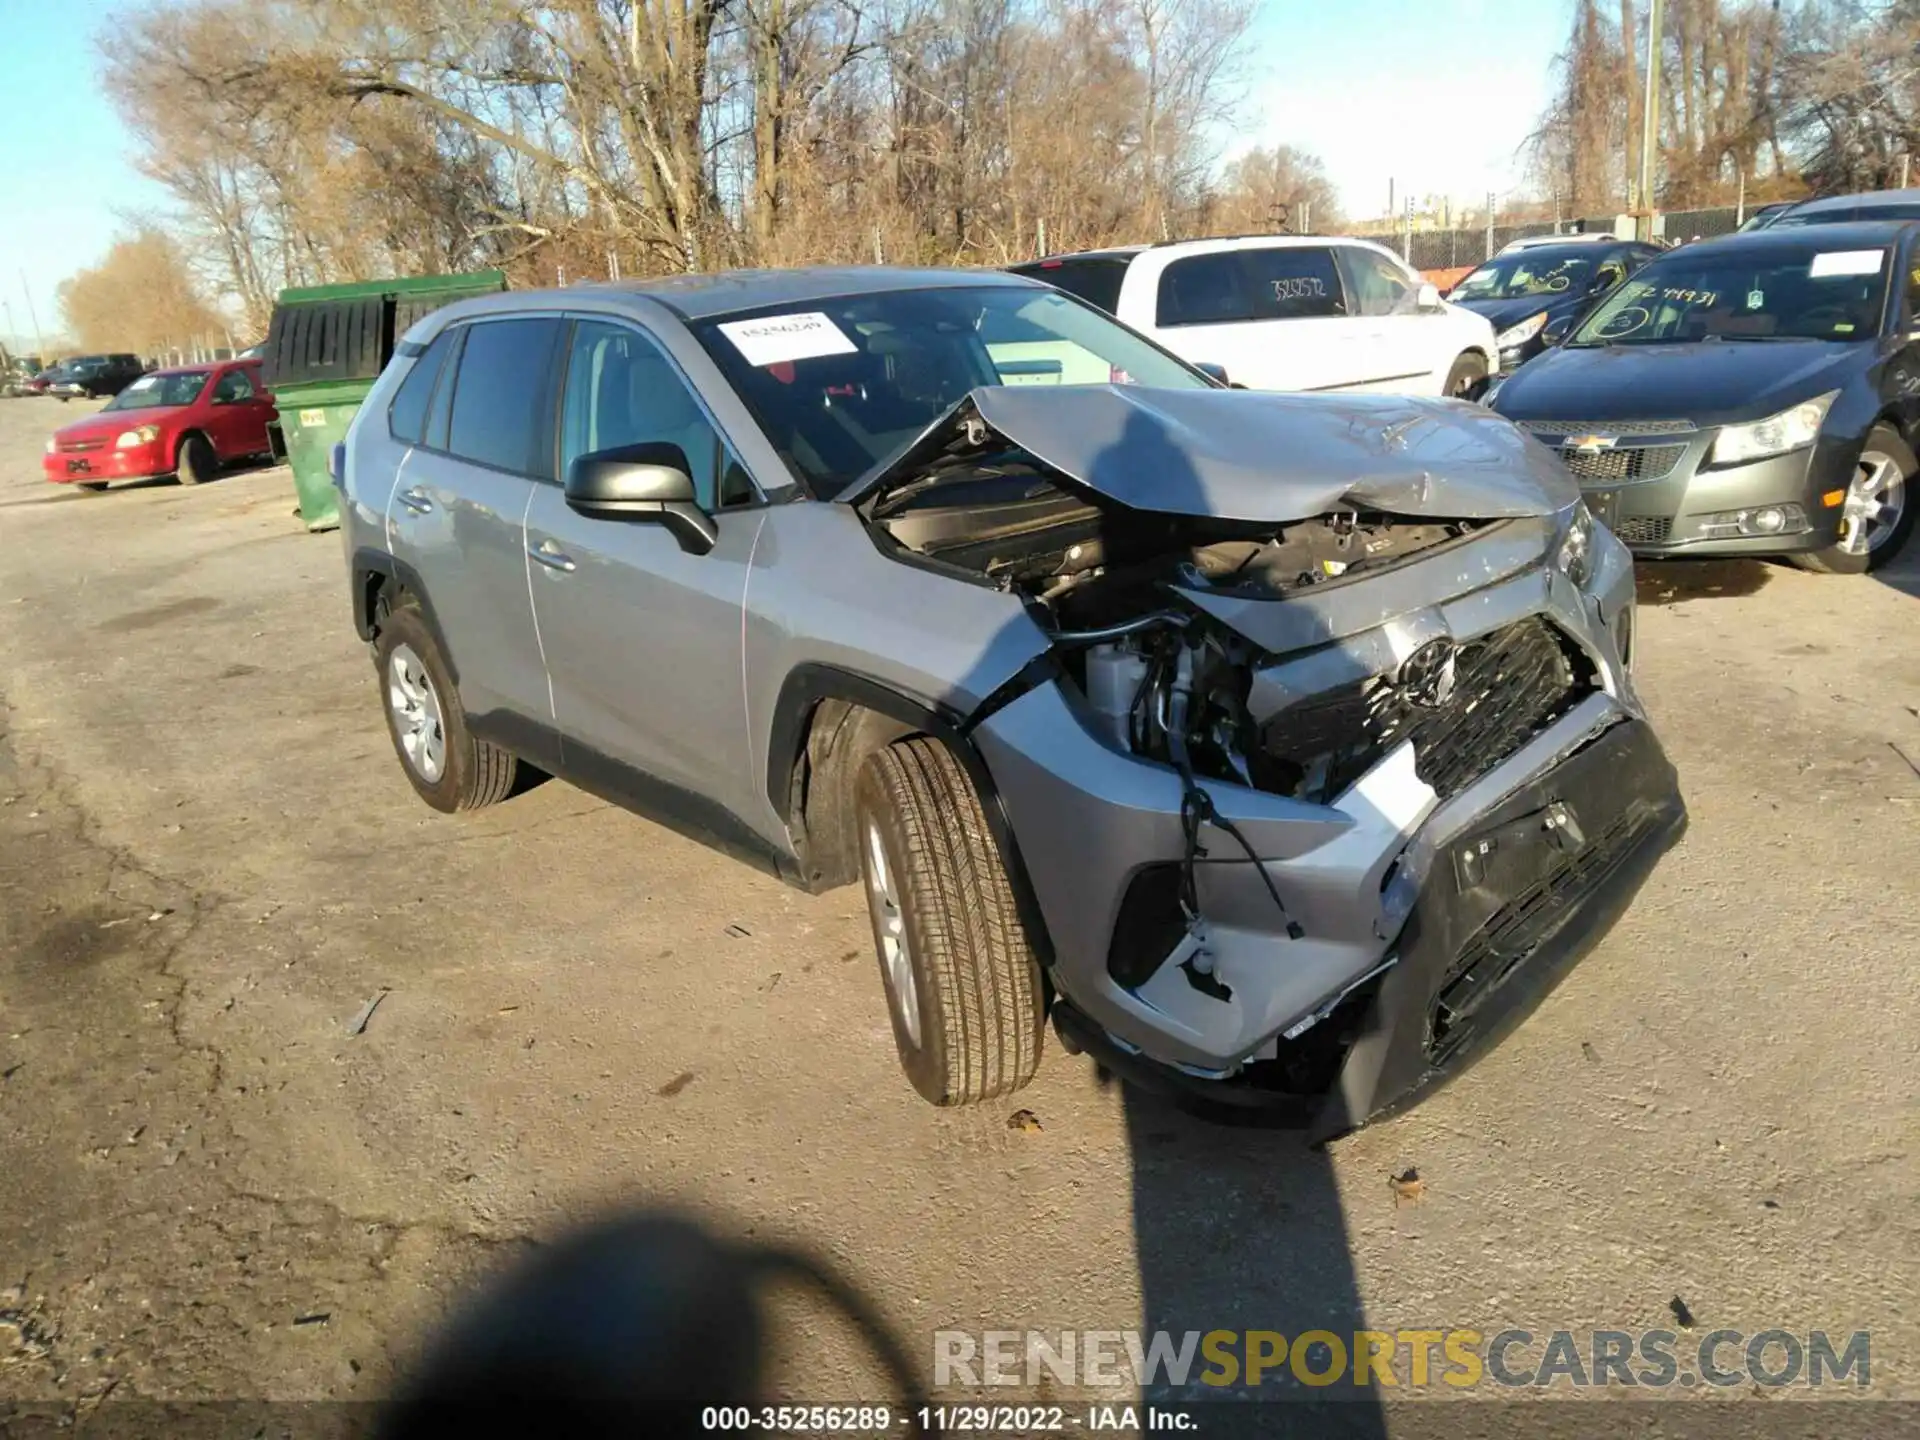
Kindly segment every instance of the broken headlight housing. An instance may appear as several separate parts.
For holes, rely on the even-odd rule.
[[[1556,557],[1556,564],[1576,586],[1585,589],[1592,577],[1594,560],[1595,524],[1591,513],[1583,500],[1575,504]]]

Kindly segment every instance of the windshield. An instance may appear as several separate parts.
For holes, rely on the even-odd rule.
[[[1488,261],[1463,279],[1447,297],[1452,301],[1512,299],[1533,296],[1551,297],[1569,293],[1583,294],[1593,286],[1599,266],[1600,252],[1589,250],[1573,253],[1561,250],[1546,249],[1518,252]]]
[[[140,376],[103,407],[103,411],[121,411],[139,409],[183,406],[193,403],[207,381],[210,371],[190,371],[170,374],[151,374]]]
[[[1888,252],[1883,248],[1840,250],[1809,244],[1715,251],[1687,248],[1651,263],[1598,307],[1569,339],[1575,346],[1688,342],[1706,340],[1865,340],[1877,335],[1882,315]]]
[[[1011,286],[905,290],[806,302],[698,323],[691,329],[745,403],[770,441],[814,495],[830,496],[913,440],[976,387],[1000,385],[1073,385],[1118,383],[1167,388],[1210,388],[1206,378],[1114,321],[1058,293]]]

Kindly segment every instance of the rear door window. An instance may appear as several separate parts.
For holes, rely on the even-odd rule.
[[[469,325],[453,388],[446,449],[457,457],[502,470],[551,478],[553,465],[552,378],[555,346],[563,327],[556,317],[477,321]]]
[[[1117,314],[1119,298],[1128,263],[1128,257],[1090,257],[1073,259],[1049,260],[1023,266],[1012,267],[1012,272],[1041,281],[1079,298],[1109,314]]]
[[[1349,313],[1341,276],[1329,247],[1277,247],[1239,252],[1259,319],[1321,318]]]

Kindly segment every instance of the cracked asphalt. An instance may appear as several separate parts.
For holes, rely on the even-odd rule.
[[[387,744],[371,668],[351,629],[338,537],[303,533],[281,470],[83,495],[40,481],[41,442],[76,407],[10,399],[0,419],[0,1400],[377,1398],[462,1287],[581,1216],[616,1203],[696,1206],[727,1233],[805,1243],[854,1276],[929,1370],[934,1330],[1102,1328],[1639,1328],[1668,1326],[1680,1298],[1699,1329],[1872,1331],[1872,1393],[1920,1399],[1915,864],[1920,842],[1920,564],[1877,579],[1825,579],[1763,564],[1654,566],[1642,574],[1641,680],[1692,807],[1692,830],[1621,926],[1506,1045],[1412,1113],[1312,1153],[1291,1136],[1210,1127],[1113,1086],[1051,1042],[1037,1084],[1008,1104],[936,1113],[898,1075],[858,892],[806,897],[556,782],[468,818],[433,815],[414,799]],[[846,1328],[784,1299],[773,1388],[804,1399],[876,1399],[881,1380]],[[1388,1181],[1413,1165],[1424,1184],[1411,1204]]]

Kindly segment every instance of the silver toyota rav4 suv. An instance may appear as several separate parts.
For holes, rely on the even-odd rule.
[[[1064,1044],[1136,1080],[1335,1133],[1414,1097],[1514,1024],[1616,920],[1686,822],[1675,780],[1628,677],[1634,595],[1629,554],[1588,516],[1558,460],[1499,416],[1455,401],[1259,394],[1228,388],[1078,300],[1018,276],[872,269],[729,274],[487,297],[441,309],[409,330],[335,456],[356,624],[374,653],[394,746],[420,797],[448,812],[503,800],[523,766],[558,775],[814,890],[863,883],[900,1059],[914,1087],[937,1105],[999,1097],[1033,1076],[1049,1014]]]

